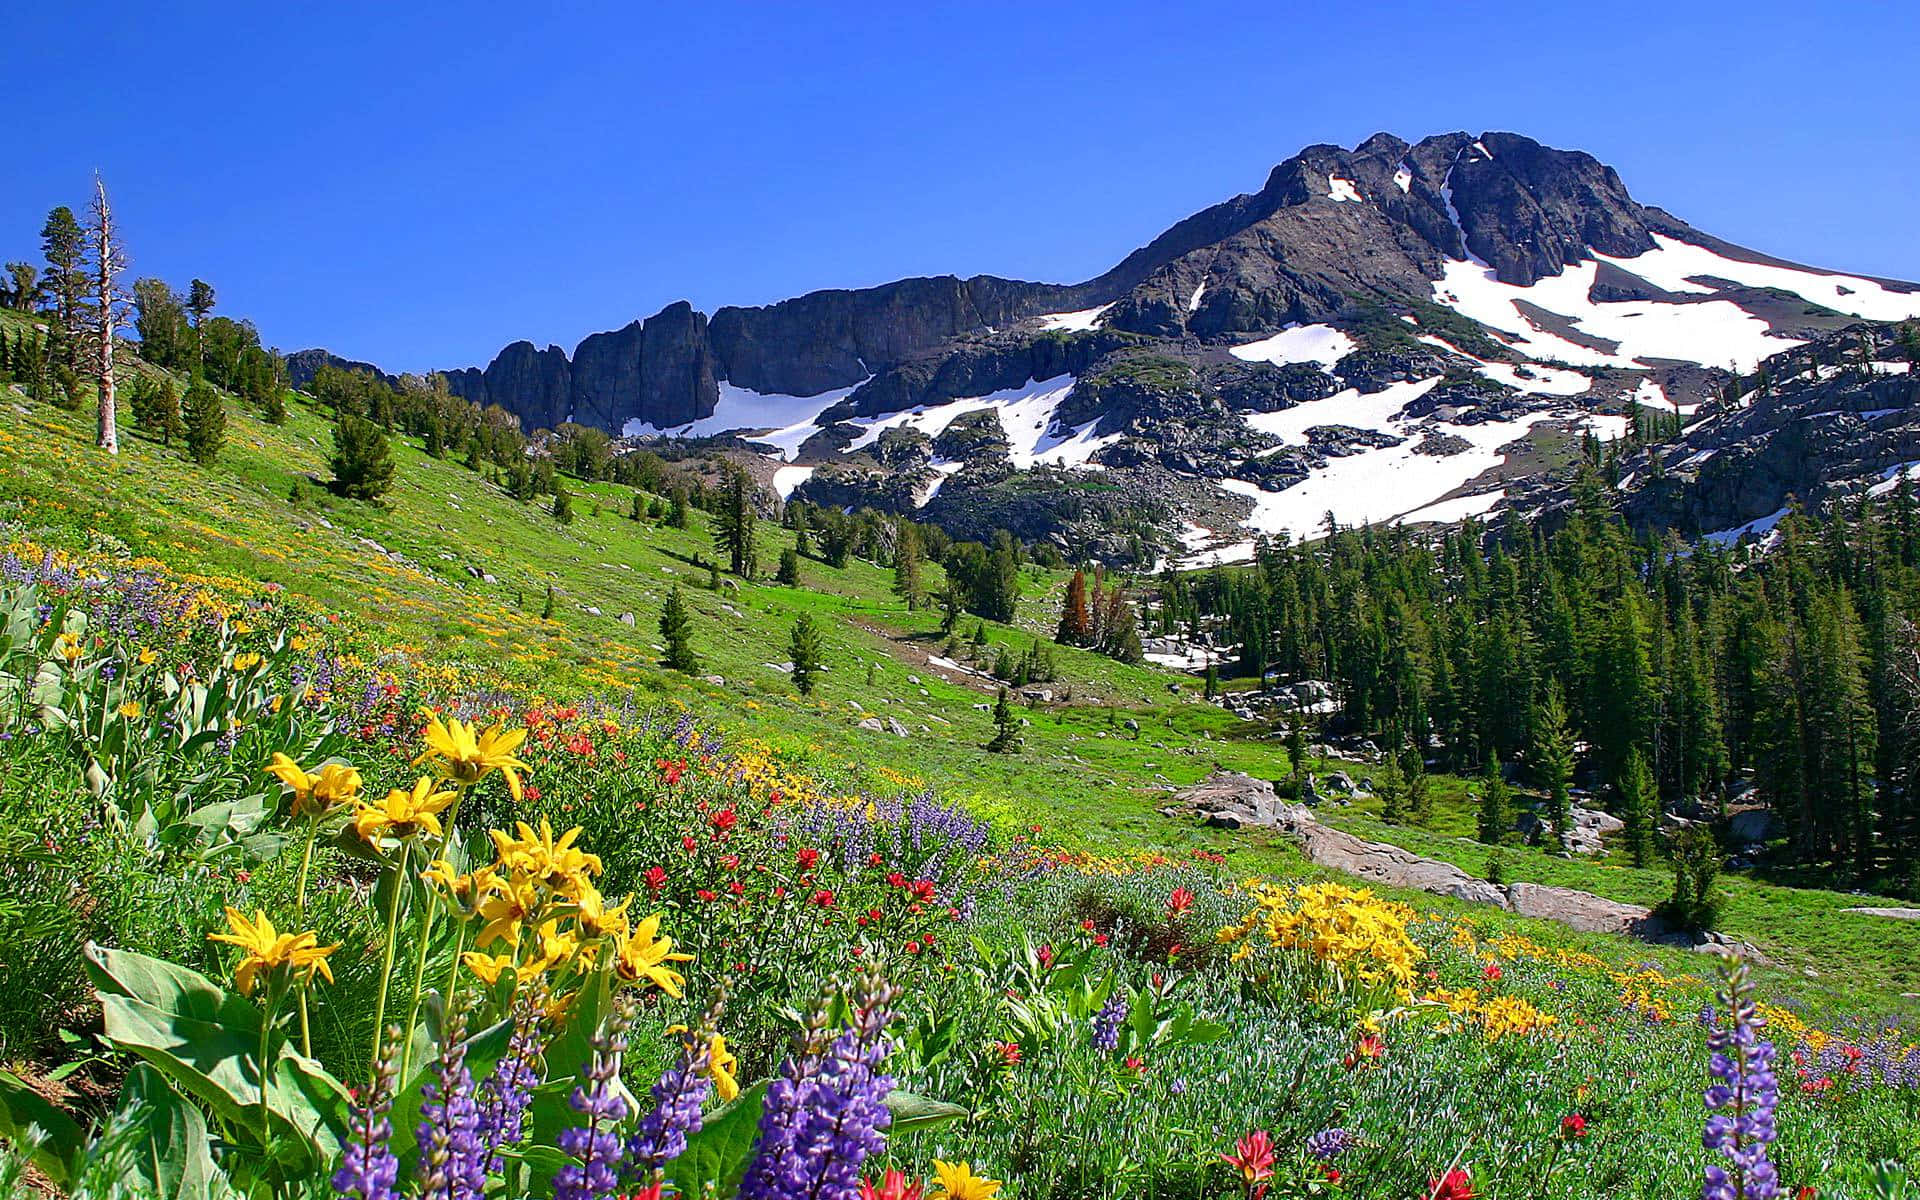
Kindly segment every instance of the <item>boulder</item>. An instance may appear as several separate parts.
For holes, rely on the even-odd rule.
[[[857,727],[863,730],[874,732],[883,732],[886,728],[878,717],[869,717],[861,720],[857,723]]]
[[[1519,915],[1556,921],[1582,931],[1644,934],[1653,918],[1650,909],[1607,899],[1571,889],[1522,882],[1509,885],[1506,890],[1506,907]]]
[[[1728,830],[1730,840],[1738,843],[1751,844],[1764,843],[1769,837],[1773,824],[1772,814],[1762,807],[1735,812],[1729,819]]]

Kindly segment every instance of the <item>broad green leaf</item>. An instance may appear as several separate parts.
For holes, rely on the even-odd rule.
[[[700,1130],[689,1137],[687,1149],[666,1167],[668,1180],[685,1196],[700,1196],[707,1182],[717,1183],[719,1195],[732,1195],[748,1165],[762,1113],[768,1082],[763,1080],[746,1088],[729,1104],[708,1117]]]
[[[120,1111],[132,1117],[133,1129],[126,1181],[157,1195],[187,1200],[218,1200],[231,1194],[231,1187],[213,1159],[206,1122],[198,1108],[177,1093],[155,1067],[143,1062],[128,1073],[120,1095]]]
[[[30,1162],[57,1185],[65,1186],[71,1182],[87,1139],[85,1131],[67,1114],[11,1072],[0,1070],[0,1131],[21,1150],[31,1146]],[[36,1129],[41,1136],[36,1140],[29,1134]]]

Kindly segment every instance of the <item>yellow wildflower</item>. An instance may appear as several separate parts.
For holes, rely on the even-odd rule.
[[[263,660],[261,654],[248,652],[234,656],[232,664],[234,670],[243,672],[251,670],[260,665]]]
[[[438,816],[454,798],[454,792],[432,791],[432,779],[422,776],[410,791],[393,788],[382,805],[361,804],[354,818],[355,832],[370,843],[385,835],[405,841],[423,831],[434,836],[441,835],[442,829]]]
[[[141,703],[137,701],[127,701],[118,706],[117,711],[118,715],[125,719],[132,720],[140,718],[144,711]]]
[[[525,872],[551,891],[572,899],[578,899],[590,885],[586,877],[600,874],[602,865],[600,857],[578,850],[574,844],[582,829],[577,826],[556,838],[549,822],[543,818],[538,832],[524,822],[516,822],[516,837],[499,830],[489,831],[500,864],[512,870]]]
[[[309,980],[316,972],[332,982],[333,976],[325,959],[339,946],[319,947],[314,931],[292,934],[278,932],[264,911],[258,911],[251,920],[231,906],[224,911],[231,931],[225,934],[209,934],[209,940],[238,946],[245,953],[235,968],[235,985],[242,995],[251,995],[263,971],[269,973],[284,968],[297,972],[304,971]]]
[[[474,975],[489,987],[493,986],[504,972],[513,967],[513,957],[509,953],[493,956],[477,952],[467,952],[462,955],[462,961]]]
[[[521,801],[523,794],[518,771],[529,770],[528,765],[513,755],[526,736],[526,729],[504,731],[498,724],[480,733],[475,725],[453,718],[444,721],[429,712],[429,722],[422,734],[427,747],[413,762],[418,765],[431,759],[444,777],[463,784],[475,784],[493,770],[501,770],[514,801]]]
[[[936,1188],[929,1200],[991,1200],[1003,1185],[1001,1181],[977,1175],[968,1163],[953,1163],[936,1159],[934,1163],[936,1178]]]
[[[540,901],[531,880],[522,875],[516,874],[505,879],[496,875],[489,877],[489,886],[475,905],[476,914],[486,923],[476,938],[476,945],[483,948],[500,941],[517,944],[524,924],[537,910]]]
[[[143,666],[150,665],[157,660],[157,652],[150,648],[143,648],[139,653],[136,660],[138,664]]]
[[[709,1055],[706,1073],[713,1082],[716,1091],[722,1102],[730,1102],[738,1096],[740,1089],[737,1077],[737,1058],[729,1051],[724,1036],[716,1033],[712,1037],[709,1047]]]
[[[675,999],[682,997],[683,977],[666,964],[681,961],[691,961],[692,955],[672,952],[673,939],[657,936],[663,914],[654,913],[629,933],[615,938],[613,968],[620,978],[631,983],[647,980]]]
[[[336,805],[354,800],[361,790],[362,781],[357,769],[338,763],[326,763],[316,772],[309,773],[284,753],[276,753],[266,769],[293,793],[295,814],[322,813]]]

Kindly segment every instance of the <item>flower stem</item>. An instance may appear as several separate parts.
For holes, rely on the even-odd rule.
[[[309,817],[296,890],[296,902],[299,919],[298,927],[305,928],[307,912],[307,889],[318,824],[318,817]],[[302,1054],[311,1057],[311,1044],[307,989],[303,984],[298,993],[298,1011]]]
[[[380,987],[377,992],[372,1055],[372,1062],[377,1069],[385,1023],[385,1014],[392,970],[397,932],[401,888],[405,883],[411,848],[409,843],[403,843],[388,908]]]
[[[412,1032],[418,1018],[432,931],[437,913],[435,904],[430,901],[422,909],[410,1004],[403,1032],[399,1078],[403,1087],[409,1076]],[[445,812],[441,837],[431,862],[442,861],[453,835],[459,810],[471,784],[462,783],[457,787],[455,797]],[[458,956],[456,952],[455,963],[457,968]]]

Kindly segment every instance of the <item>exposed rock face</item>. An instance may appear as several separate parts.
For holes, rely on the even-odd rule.
[[[1631,491],[1624,508],[1635,525],[1673,527],[1688,535],[1733,529],[1781,511],[1792,496],[1806,506],[1884,480],[1895,468],[1920,461],[1920,379],[1910,373],[1909,351],[1884,327],[1854,325],[1767,361],[1768,382],[1731,402],[1710,405],[1681,440],[1636,455],[1623,465]]]

